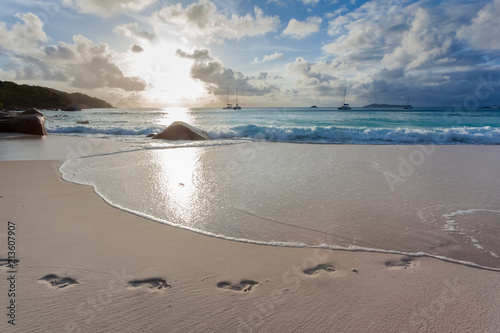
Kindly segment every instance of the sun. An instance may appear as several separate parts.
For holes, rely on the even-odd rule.
[[[190,72],[193,60],[181,58],[175,55],[177,49],[185,47],[185,45],[164,42],[156,45],[151,45],[145,48],[144,51],[130,55],[128,60],[130,71],[132,74],[141,78],[146,82],[147,86],[146,91],[142,94],[145,100],[145,104],[160,106],[200,106],[208,101],[208,94],[202,83],[195,80],[191,77]]]

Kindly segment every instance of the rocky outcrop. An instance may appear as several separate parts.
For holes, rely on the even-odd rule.
[[[0,132],[14,132],[26,134],[47,135],[45,127],[45,121],[46,117],[42,113],[35,109],[31,109],[21,112],[0,112]]]
[[[176,121],[169,125],[166,129],[152,137],[154,139],[177,140],[209,140],[210,138],[208,134],[200,129],[181,121]]]
[[[63,111],[81,111],[81,109],[79,105],[75,104],[71,104],[67,106],[66,107],[61,109]]]

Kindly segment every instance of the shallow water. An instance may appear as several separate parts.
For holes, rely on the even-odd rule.
[[[61,168],[65,180],[94,186],[97,193],[114,206],[160,222],[227,239],[283,246],[316,246],[357,250],[393,251],[401,253],[421,253],[500,269],[500,200],[498,193],[500,178],[496,176],[500,159],[497,146],[407,146],[315,145],[257,142],[253,143],[216,146],[149,148],[100,156],[70,159]]]

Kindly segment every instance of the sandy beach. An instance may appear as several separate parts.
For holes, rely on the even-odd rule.
[[[497,332],[500,325],[500,315],[498,311],[500,273],[426,257],[407,257],[395,254],[265,246],[223,240],[164,225],[111,207],[95,194],[93,188],[63,181],[58,169],[61,164],[60,156],[55,155],[50,159],[0,162],[0,254],[1,264],[0,301],[4,314],[0,323],[0,332],[320,332]],[[19,261],[15,267],[8,267],[9,251]]]
[[[500,333],[500,37],[500,0],[372,1],[268,0],[264,1],[50,0],[2,0],[0,16],[0,333],[419,333]]]

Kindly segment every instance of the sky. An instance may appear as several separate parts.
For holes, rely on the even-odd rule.
[[[118,107],[222,107],[228,102],[234,104],[236,96],[241,107],[298,107],[314,105],[322,107],[339,106],[346,89],[346,102],[355,107],[373,103],[406,104],[408,97],[413,106],[439,106],[470,109],[497,104],[500,96],[500,0],[486,1],[457,0],[431,1],[382,0],[378,1],[340,0],[264,0],[260,1],[224,0],[167,1],[161,0],[2,0],[0,7],[0,80],[49,87],[68,92],[80,92],[103,99]]]

